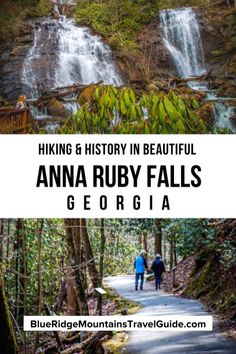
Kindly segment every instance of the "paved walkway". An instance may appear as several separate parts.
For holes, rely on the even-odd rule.
[[[203,353],[212,354],[236,354],[236,343],[223,335],[220,331],[215,321],[214,324],[214,332],[174,332],[170,331],[164,332],[158,332],[146,331],[140,332],[136,331],[131,333],[130,341],[127,348],[127,353],[132,354],[199,354]],[[106,281],[110,287],[114,289],[123,297],[127,299],[139,302],[144,307],[138,311],[137,315],[208,315],[203,306],[199,301],[177,297],[171,294],[166,293],[161,290],[156,291],[150,284],[145,283],[144,291],[134,291],[134,276],[116,276],[107,278]]]

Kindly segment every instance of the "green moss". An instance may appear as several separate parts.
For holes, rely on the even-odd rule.
[[[225,315],[234,318],[236,311],[236,300],[235,283],[230,272],[225,273],[225,272],[221,265],[213,255],[209,255],[207,262],[206,260],[207,252],[203,252],[199,257],[199,261],[203,261],[200,268],[197,267],[198,271],[195,271],[192,275],[192,280],[188,286],[185,293],[191,297],[202,298],[217,313]]]
[[[129,338],[127,334],[123,332],[117,332],[119,333],[115,333],[113,337],[107,341],[106,341],[104,345],[108,352],[112,352],[114,354],[118,354],[120,353],[123,346],[128,342],[128,338]]]
[[[47,15],[52,8],[52,2],[49,0],[27,0],[19,1],[7,0],[3,2],[5,3],[1,3],[0,20],[0,38],[6,41],[14,37],[19,37],[21,30],[25,23],[25,19],[30,16],[31,17],[39,17]]]
[[[123,310],[127,311],[127,314],[130,315],[137,313],[138,311],[141,307],[141,305],[135,302],[127,300],[119,296],[115,291],[110,289],[109,287],[105,285],[105,288],[107,293],[106,297],[110,299],[115,305],[116,309],[116,314],[122,314]],[[108,352],[112,352],[114,354],[118,354],[120,353],[122,348],[128,341],[128,335],[124,332],[114,332],[114,333],[113,337],[104,343],[103,344],[108,351]]]
[[[193,295],[197,297],[198,298],[208,293],[208,289],[210,286],[209,279],[208,281],[208,276],[211,270],[212,264],[211,260],[210,262],[209,260],[203,269],[198,276],[196,276],[192,282],[191,282],[186,291],[189,296]]]
[[[6,353],[17,354],[18,352],[15,335],[10,314],[8,307],[7,300],[5,294],[3,281],[1,273],[0,275],[0,319],[1,317],[0,326],[0,340],[2,353]]]
[[[33,8],[31,13],[30,14],[31,16],[38,17],[44,16],[48,15],[48,14],[52,8],[52,2],[48,0],[40,0],[38,4],[35,8]]]
[[[107,286],[105,284],[106,293],[107,291],[106,298],[107,298],[111,300],[115,305],[116,310],[116,314],[121,314],[124,310],[127,311],[128,314],[133,314],[137,312],[141,307],[138,303],[131,301],[125,299],[119,296],[120,295],[113,290],[112,290]]]
[[[111,46],[116,49],[128,48],[132,50],[137,47],[135,40],[135,37],[145,23],[149,23],[153,18],[157,16],[158,10],[158,2],[141,0],[135,2],[131,0],[114,0],[102,1],[98,3],[87,0],[82,0],[77,4],[75,16],[77,22],[91,26],[95,31],[105,36]]]
[[[214,56],[221,56],[225,54],[225,51],[221,49],[217,49],[219,50],[215,50],[210,53]]]

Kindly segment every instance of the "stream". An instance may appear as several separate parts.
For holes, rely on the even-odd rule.
[[[164,10],[160,12],[160,20],[163,33],[163,40],[179,77],[184,78],[189,77],[200,76],[206,72],[204,55],[200,31],[197,17],[192,8],[181,8],[173,10],[175,9]],[[221,128],[227,128],[236,133],[236,125],[232,118],[235,117],[236,111],[236,107],[231,105],[229,96],[228,98],[218,96],[218,90],[211,90],[207,81],[201,82],[190,81],[188,84],[193,90],[206,92],[206,96],[205,100],[214,102],[213,112],[216,125]]]

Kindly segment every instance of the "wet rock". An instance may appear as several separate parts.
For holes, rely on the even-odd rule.
[[[199,110],[198,112],[198,116],[206,122],[209,127],[213,125],[214,121],[214,117],[213,110],[214,104],[212,102],[208,102],[202,106]]]
[[[202,39],[206,62],[208,67],[213,69],[211,74],[219,76],[228,76],[229,65],[232,55],[236,47],[236,15],[233,7],[228,7],[226,1],[217,3],[211,3],[196,9],[199,15],[200,24]]]
[[[142,60],[144,69],[150,75],[145,79],[157,80],[161,77],[170,77],[170,72],[174,73],[175,71],[171,61],[167,50],[163,42],[163,35],[161,30],[159,16],[149,24],[145,26],[141,32],[137,35],[137,40],[139,47],[143,53],[146,60]]]
[[[55,117],[61,117],[65,118],[69,116],[70,114],[70,113],[65,107],[62,102],[58,101],[58,100],[54,98],[50,100],[47,106],[48,112],[51,115]]]
[[[221,86],[219,90],[219,94],[218,95],[222,97],[232,97],[232,98],[236,97],[236,85],[234,81],[232,80],[226,80]]]
[[[229,75],[235,75],[236,77],[236,54],[234,55],[233,55],[230,61],[229,68]]]
[[[60,13],[64,16],[69,17],[73,17],[73,15],[74,11],[73,6],[65,4],[64,4],[60,6]]]
[[[156,81],[152,81],[152,84],[156,86],[159,90],[164,90],[168,89],[168,84],[166,80],[154,80]]]
[[[79,104],[82,105],[86,103],[90,103],[92,102],[94,98],[94,94],[97,86],[95,85],[91,85],[87,87],[81,92],[81,93],[78,99]]]
[[[148,92],[155,92],[156,93],[160,91],[160,88],[153,83],[152,83],[148,85],[146,89],[147,89]]]

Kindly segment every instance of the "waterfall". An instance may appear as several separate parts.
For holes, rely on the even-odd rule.
[[[36,24],[34,31],[34,37],[33,46],[29,50],[27,54],[23,63],[21,74],[21,80],[23,87],[23,91],[27,96],[29,98],[38,98],[42,91],[51,87],[55,87],[56,84],[55,79],[55,73],[57,50],[57,29],[58,25],[56,20],[47,18],[41,22],[40,26]]]
[[[110,47],[103,43],[101,37],[92,33],[88,27],[77,27],[75,21],[64,16],[60,16],[58,20],[48,17],[42,20],[40,25],[35,25],[33,45],[29,50],[23,63],[21,74],[21,80],[23,87],[23,92],[30,98],[37,98],[45,90],[55,87],[65,86],[73,84],[84,84],[95,83],[102,80],[107,84],[121,85],[122,81],[115,64],[112,59],[112,53]],[[55,1],[55,4],[73,4],[73,1]]]
[[[76,2],[73,0],[55,0],[56,3],[61,4],[72,5]]]
[[[203,50],[199,27],[195,12],[190,8],[181,8],[179,9],[174,9],[164,10],[160,12],[160,19],[163,32],[163,40],[175,67],[177,74],[181,77],[199,76],[205,72],[205,63]],[[202,91],[206,92],[206,100],[214,100],[214,105],[213,112],[216,125],[221,128],[227,128],[236,133],[236,107],[233,107],[221,101],[217,90],[208,89],[208,83],[206,82],[189,81],[188,86],[197,91]]]
[[[55,72],[55,76],[58,86],[66,84],[72,84],[75,82],[79,82],[84,84],[95,83],[101,80],[107,84],[121,85],[122,81],[117,71],[112,59],[112,53],[110,48],[102,42],[100,37],[91,33],[89,29],[85,27],[76,27],[73,20],[63,19],[59,20],[60,27],[58,30],[58,64]]]
[[[164,37],[164,43],[169,52],[176,69],[178,76],[183,77],[198,76],[205,72],[204,65],[204,56],[199,27],[195,14],[191,8],[182,8],[173,10],[175,9],[164,10],[160,12],[160,19]]]
[[[216,102],[214,106],[214,113],[216,125],[217,126],[221,128],[227,128],[231,130],[232,132],[236,133],[236,107],[230,106],[223,102]]]

